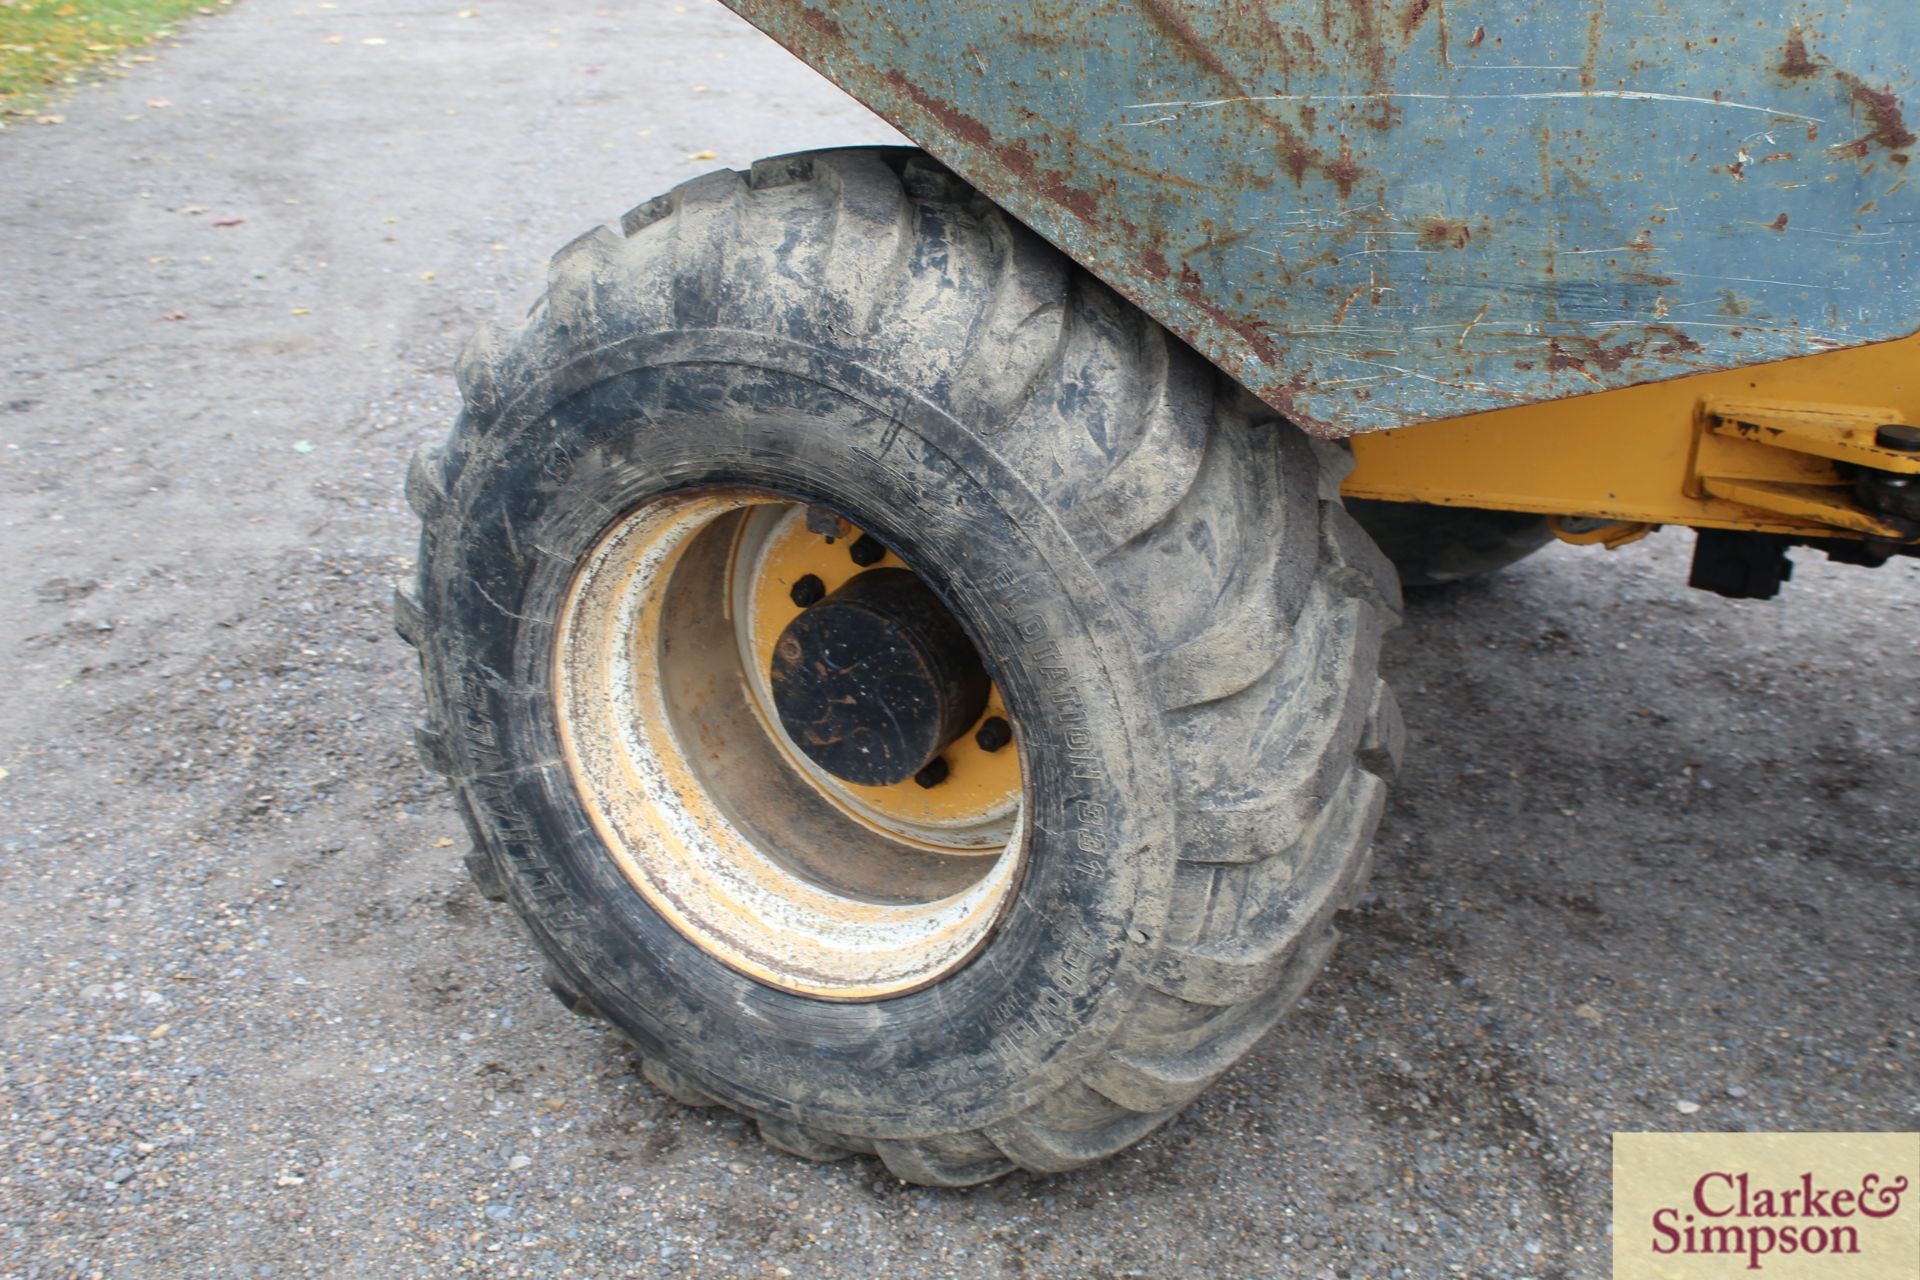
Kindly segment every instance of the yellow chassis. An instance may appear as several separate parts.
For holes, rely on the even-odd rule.
[[[1355,437],[1356,467],[1343,488],[1350,497],[1531,512],[1580,520],[1554,525],[1566,541],[1620,544],[1663,524],[1819,538],[1854,538],[1912,545],[1914,531],[1861,506],[1848,465],[1904,476],[1920,476],[1920,454],[1877,445],[1881,425],[1920,423],[1920,335],[1897,341]]]

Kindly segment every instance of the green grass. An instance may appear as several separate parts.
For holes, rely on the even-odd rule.
[[[171,34],[177,18],[196,12],[215,12],[233,0],[0,0],[0,110],[25,113],[41,105],[47,98],[110,68],[128,52]]]

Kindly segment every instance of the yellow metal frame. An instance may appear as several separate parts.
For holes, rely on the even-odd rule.
[[[1357,464],[1342,489],[1350,497],[1533,512],[1607,522],[1609,535],[1623,527],[1673,524],[1818,537],[1869,537],[1911,541],[1903,532],[1861,509],[1839,464],[1854,463],[1897,474],[1920,475],[1920,456],[1877,448],[1874,431],[1885,423],[1920,423],[1920,334],[1903,340],[1359,436],[1352,441]],[[1561,534],[1570,541],[1616,541],[1574,532]]]

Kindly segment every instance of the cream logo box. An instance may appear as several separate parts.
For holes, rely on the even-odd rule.
[[[1613,1280],[1695,1280],[1763,1276],[1776,1280],[1913,1280],[1920,1275],[1920,1133],[1617,1133],[1613,1145]]]

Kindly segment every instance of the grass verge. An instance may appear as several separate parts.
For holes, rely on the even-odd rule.
[[[95,75],[116,70],[130,51],[171,35],[178,19],[192,13],[214,13],[234,0],[0,0],[0,110],[12,114],[32,112],[52,96]]]

